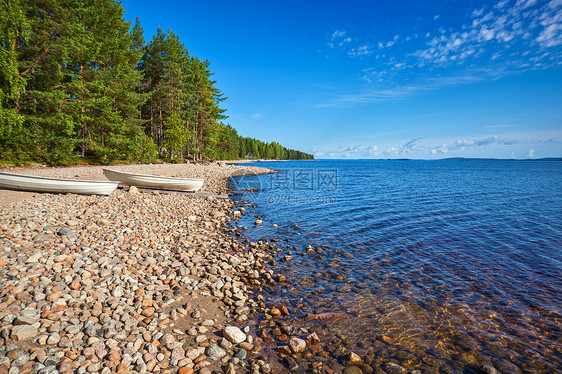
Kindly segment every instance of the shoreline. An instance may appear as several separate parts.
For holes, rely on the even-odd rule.
[[[164,176],[192,178],[205,178],[206,181],[200,191],[204,193],[225,193],[227,190],[220,180],[229,178],[233,176],[239,176],[245,173],[251,173],[262,174],[275,171],[261,167],[245,166],[238,166],[219,162],[207,164],[138,164],[103,166],[88,166],[54,167],[41,166],[27,167],[10,167],[0,168],[0,171],[25,174],[36,176],[71,179],[95,180],[104,181],[108,180],[104,175],[102,169],[107,168],[128,172],[151,173]],[[14,190],[0,189],[0,208],[14,202],[20,202],[30,198],[38,197],[42,193]]]
[[[252,295],[251,286],[271,277],[263,265],[271,259],[267,246],[245,246],[229,234],[229,223],[234,217],[234,201],[214,197],[145,191],[133,193],[120,189],[107,196],[67,195],[0,190],[0,371],[16,368],[23,372],[45,368],[66,372],[113,372],[210,373],[215,370],[233,373],[247,371],[250,365],[264,372],[272,371],[269,362],[248,360],[260,353],[260,341],[247,305]],[[270,169],[241,166],[163,164],[159,165],[124,165],[111,168],[173,176],[207,178],[202,193],[223,193],[227,191],[227,177],[271,173]],[[13,171],[44,176],[98,180],[104,178],[100,166],[61,168],[9,168]]]
[[[303,256],[318,256],[324,249],[312,240],[296,245],[288,237],[265,234],[260,240],[244,233],[249,226],[275,224],[275,217],[261,217],[258,209],[247,202],[218,198],[216,194],[236,193],[236,188],[229,188],[227,177],[273,173],[277,171],[259,167],[220,165],[160,164],[156,165],[120,165],[116,169],[165,175],[207,178],[201,195],[148,190],[133,193],[120,188],[109,196],[45,194],[0,190],[0,199],[11,193],[27,194],[26,199],[0,208],[0,374],[16,367],[19,373],[56,369],[62,373],[205,373],[322,373],[329,374],[392,373],[438,373],[441,368],[409,355],[406,362],[398,355],[401,349],[389,336],[379,334],[367,343],[353,344],[334,327],[346,318],[344,313],[323,309],[321,303],[304,309],[302,302],[278,293],[298,280],[281,266]],[[87,167],[21,169],[16,172],[67,178],[104,179],[100,166]],[[478,374],[494,372],[493,364],[508,368],[509,362],[497,364],[492,356],[480,355],[464,366],[465,370]]]

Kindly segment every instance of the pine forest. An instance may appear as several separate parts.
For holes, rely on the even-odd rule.
[[[235,129],[225,122],[227,116],[220,104],[226,99],[214,80],[209,61],[191,55],[178,36],[171,30],[159,30],[147,41],[138,17],[134,26],[123,19],[125,11],[120,3],[112,0],[3,0],[0,6],[0,127],[0,158],[3,163],[23,164],[36,162],[52,165],[66,165],[80,163],[94,163],[153,162],[157,161],[182,162],[187,159],[313,159],[312,155],[285,148],[275,142],[268,143],[239,135]]]

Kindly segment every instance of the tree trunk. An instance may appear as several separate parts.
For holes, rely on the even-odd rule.
[[[155,139],[154,134],[154,122],[153,109],[154,111],[153,104],[153,99],[151,94],[150,99],[150,134],[151,138],[154,142]],[[149,87],[151,87],[152,76],[149,79]]]
[[[158,141],[157,143],[160,148],[162,145],[163,124],[162,109],[162,101],[160,97],[159,102],[159,122],[157,132]]]
[[[151,98],[150,105],[150,134],[151,138],[154,142],[155,139],[154,128],[154,120],[153,111],[154,113],[153,102]]]
[[[85,147],[86,133],[86,124],[84,121],[82,124],[82,131],[81,153],[81,157],[84,158],[85,156],[85,151],[86,145]],[[84,66],[80,64],[81,78],[81,84],[83,90],[84,88]],[[85,113],[84,102],[84,96],[82,96],[82,106],[83,104],[81,111],[83,113]]]

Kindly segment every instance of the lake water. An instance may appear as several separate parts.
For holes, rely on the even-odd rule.
[[[387,362],[395,362],[409,369],[421,368],[429,372],[469,372],[479,364],[491,364],[504,373],[532,372],[551,373],[562,371],[562,161],[468,160],[413,161],[403,160],[321,160],[290,162],[261,162],[257,165],[282,170],[276,174],[236,178],[234,185],[241,192],[234,199],[249,201],[256,209],[239,223],[249,227],[244,236],[253,241],[263,238],[279,238],[286,254],[291,252],[293,260],[279,263],[273,268],[290,279],[284,286],[263,290],[271,301],[292,305],[292,318],[335,312],[330,318],[308,321],[323,333],[322,339],[338,342],[366,358],[371,367],[376,368]],[[254,227],[255,214],[262,218],[263,225]],[[318,252],[306,254],[308,244]]]

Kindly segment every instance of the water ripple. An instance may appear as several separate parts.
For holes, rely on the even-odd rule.
[[[342,312],[349,317],[333,324],[328,330],[344,333],[359,351],[365,341],[380,349],[380,336],[385,336],[415,356],[418,363],[431,366],[445,363],[461,371],[463,366],[471,364],[469,356],[481,361],[507,360],[523,371],[552,373],[562,370],[561,317],[562,309],[562,162],[472,161],[317,161],[259,165],[287,169],[289,174],[302,169],[318,171],[337,170],[337,189],[296,190],[291,184],[282,190],[268,185],[268,177],[262,177],[263,190],[256,200],[256,213],[263,217],[264,225],[248,230],[247,235],[253,240],[264,237],[280,237],[301,248],[309,244],[326,249],[321,256],[301,256],[278,268],[294,280],[288,288],[276,291],[275,297],[301,304],[301,313]],[[393,354],[394,349],[385,347],[381,355]],[[434,357],[437,363],[427,364],[427,355]]]

